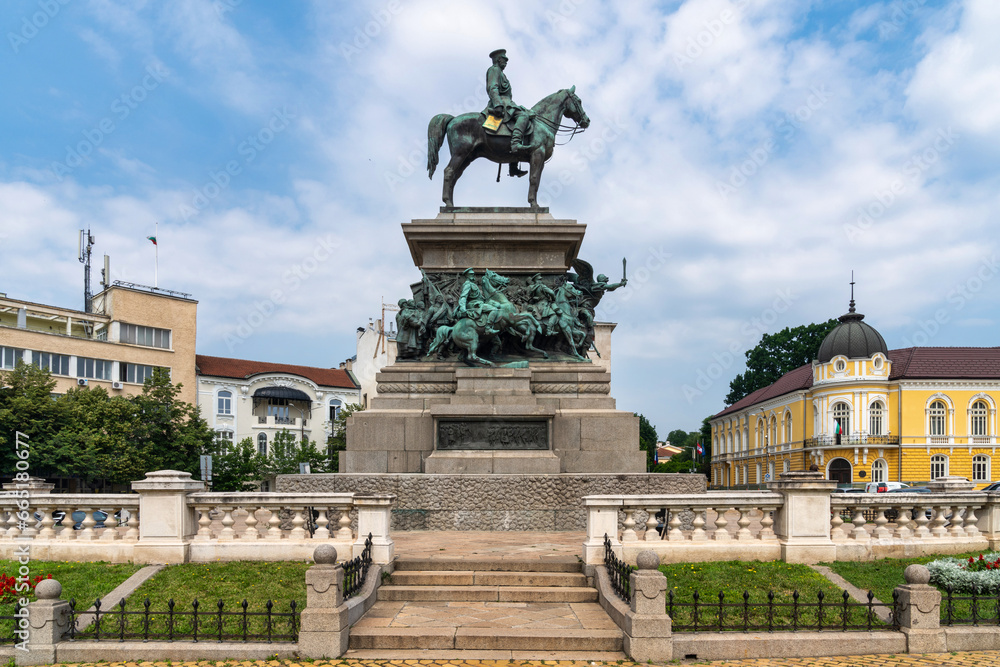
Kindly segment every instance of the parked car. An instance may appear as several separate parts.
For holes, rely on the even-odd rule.
[[[887,492],[890,493],[918,493],[922,494],[927,493],[933,493],[933,491],[927,487],[905,487],[903,488],[892,489]],[[894,509],[886,510],[885,517],[891,521],[895,521],[898,515]],[[933,517],[933,511],[928,508],[925,511],[925,515],[929,521]],[[914,514],[914,510],[910,510],[911,520],[915,518]],[[950,512],[946,517],[950,519]]]
[[[844,487],[839,487],[834,489],[833,493],[855,494],[860,493],[865,493],[865,490],[860,488]]]
[[[865,493],[882,493],[890,491],[909,488],[908,485],[898,482],[869,482],[865,487]]]
[[[996,481],[986,486],[983,490],[988,492],[992,491],[996,492],[1000,492],[1000,481]]]

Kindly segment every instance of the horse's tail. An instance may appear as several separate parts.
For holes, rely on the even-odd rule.
[[[427,163],[428,177],[432,178],[438,164],[438,154],[443,142],[447,129],[447,127],[454,117],[448,114],[439,114],[431,119],[428,128],[428,140]]]

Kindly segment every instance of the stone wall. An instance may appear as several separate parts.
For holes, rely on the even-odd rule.
[[[511,475],[379,474],[340,474],[280,475],[277,479],[277,492],[352,492],[360,494],[392,494],[397,497],[392,510],[392,530],[404,530],[581,531],[586,529],[586,512],[580,498],[589,495],[616,494],[640,495],[676,493],[701,494],[706,493],[706,478],[702,475],[678,474],[589,474]]]

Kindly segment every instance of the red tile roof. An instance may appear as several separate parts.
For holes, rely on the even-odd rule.
[[[260,374],[269,373],[283,373],[305,377],[319,386],[355,389],[358,387],[347,372],[341,369],[311,367],[295,365],[196,355],[196,366],[198,375],[244,379]]]
[[[890,380],[911,379],[1000,379],[1000,347],[983,348],[963,347],[913,347],[888,351],[888,356],[892,366]],[[715,415],[720,417],[764,401],[796,391],[810,388],[813,384],[811,364],[806,364],[787,373],[770,385],[752,393]]]

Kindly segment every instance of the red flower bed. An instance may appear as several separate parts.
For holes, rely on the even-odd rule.
[[[53,575],[49,574],[47,576],[37,575],[29,580],[20,582],[22,589],[26,583],[28,590],[18,590],[18,581],[16,577],[0,573],[0,603],[12,603],[19,598],[30,596],[38,583],[45,579],[51,579]]]
[[[967,563],[963,565],[963,569],[974,572],[993,570],[1000,570],[1000,557],[992,561],[984,558],[984,554],[980,554],[978,559],[971,557],[969,558]]]

